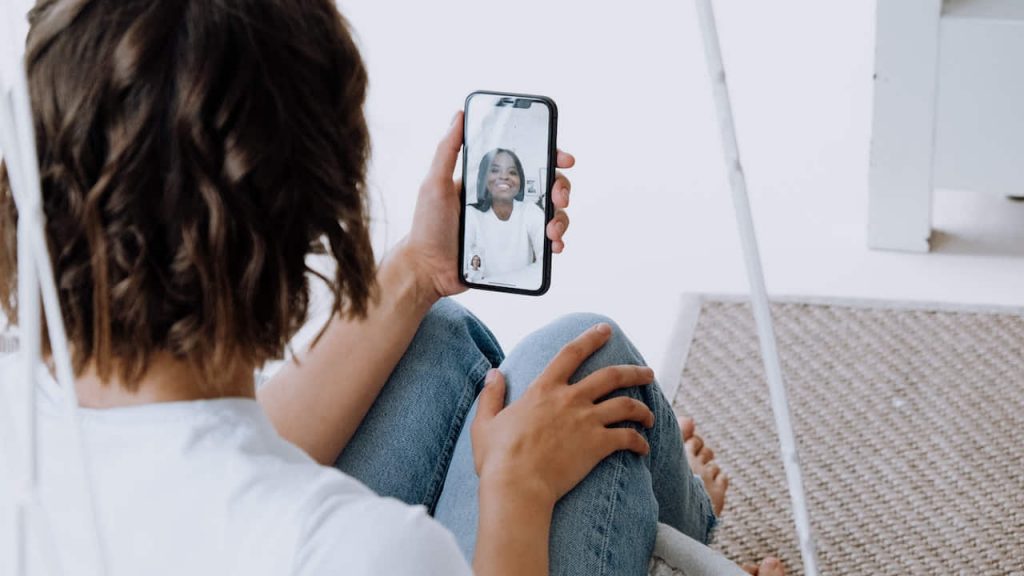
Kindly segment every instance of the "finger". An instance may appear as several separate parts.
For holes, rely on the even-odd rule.
[[[553,187],[552,201],[556,208],[566,209],[569,205],[571,188],[571,181],[558,171]]]
[[[600,421],[605,426],[622,422],[635,422],[643,425],[648,428],[654,426],[654,414],[643,402],[629,397],[620,396],[606,400],[596,405],[595,410]]]
[[[500,371],[496,369],[492,369],[488,373],[485,380],[485,386],[479,396],[477,411],[474,423],[485,423],[491,420],[503,409],[505,401],[505,384],[504,377]]]
[[[561,209],[565,209],[569,207],[570,199],[570,193],[569,188],[556,186],[552,198],[552,202],[555,208]]]
[[[450,180],[454,172],[459,152],[461,148],[463,135],[463,111],[458,111],[453,118],[448,130],[437,146],[430,171],[430,178]]]
[[[584,395],[592,401],[607,395],[616,390],[620,389],[649,384],[653,382],[654,376],[653,370],[645,366],[619,365],[604,368],[595,372],[576,384],[578,392]]]
[[[561,168],[567,169],[573,167],[575,163],[575,158],[573,155],[558,149],[556,159],[556,167]]]
[[[562,238],[569,225],[569,218],[567,213],[563,210],[557,210],[554,216],[548,224],[547,227],[547,237],[554,242],[562,242]]]
[[[742,564],[741,569],[749,574],[756,576],[758,571],[758,566],[751,564]]]
[[[559,254],[563,252],[565,247],[564,241],[553,241],[551,245],[552,247],[552,253]]]
[[[642,434],[632,428],[610,428],[605,430],[606,438],[604,444],[605,452],[605,456],[620,450],[628,450],[644,456],[650,452],[650,448],[649,444]]]
[[[538,381],[566,383],[584,361],[605,344],[611,336],[611,327],[605,323],[600,323],[586,330],[579,336],[564,346],[549,364],[538,379]]]

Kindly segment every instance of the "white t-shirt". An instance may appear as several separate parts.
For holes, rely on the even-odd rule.
[[[495,214],[493,209],[483,212],[471,206],[467,206],[466,231],[467,239],[466,264],[469,268],[469,260],[475,254],[480,256],[485,277],[493,277],[524,268],[536,261],[541,261],[543,257],[544,241],[544,211],[534,204],[513,200],[513,210],[508,221],[501,221]]]
[[[470,569],[451,534],[428,515],[422,506],[409,506],[397,500],[378,496],[359,482],[334,469],[318,465],[309,456],[279,436],[255,400],[234,398],[202,401],[176,402],[102,410],[81,410],[81,429],[95,489],[95,498],[110,576],[166,575],[295,575],[470,574]],[[39,404],[42,499],[54,546],[43,549],[36,545],[29,575],[42,574],[54,552],[65,574],[90,574],[94,548],[84,521],[81,481],[69,452],[70,435],[60,413],[59,392],[52,382],[44,385]],[[0,357],[0,419],[9,418],[9,393],[19,371]],[[10,516],[0,519],[0,542],[12,542]],[[11,482],[8,465],[0,466],[0,489],[10,494],[3,481]]]

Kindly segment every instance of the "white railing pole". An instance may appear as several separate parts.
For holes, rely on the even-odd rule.
[[[19,271],[18,318],[21,335],[20,350],[23,384],[25,427],[24,469],[16,510],[15,575],[27,574],[30,534],[38,538],[37,549],[55,550],[53,543],[42,541],[52,537],[38,494],[38,445],[36,441],[36,371],[43,365],[41,355],[42,322],[45,315],[51,355],[64,402],[63,412],[72,435],[70,450],[73,469],[80,470],[83,499],[95,555],[92,562],[82,559],[75,569],[84,572],[92,565],[95,574],[106,574],[106,557],[98,522],[91,477],[78,420],[78,401],[74,385],[71,358],[45,232],[45,219],[28,85],[22,57],[0,61],[0,144],[3,150],[13,194],[18,208],[18,260]],[[23,51],[13,30],[15,18],[21,17],[10,3],[4,2],[7,47],[0,46],[0,55],[20,55]],[[52,573],[59,564],[54,558],[42,558]]]
[[[38,469],[37,456],[38,450],[35,402],[35,367],[39,365],[41,358],[40,302],[37,278],[26,227],[19,225],[17,234],[19,266],[18,287],[18,309],[21,340],[19,348],[22,386],[18,395],[23,416],[22,443],[24,449],[21,455],[21,471],[16,504],[16,522],[15,575],[27,574],[31,516],[35,511],[35,504],[38,499]]]
[[[706,58],[721,132],[721,138],[739,233],[751,290],[753,314],[755,318],[770,395],[770,401],[777,425],[782,457],[788,484],[805,575],[814,576],[818,574],[815,542],[810,524],[794,432],[791,421],[787,395],[776,344],[765,283],[743,169],[741,164],[724,67],[711,0],[695,0],[704,42]]]

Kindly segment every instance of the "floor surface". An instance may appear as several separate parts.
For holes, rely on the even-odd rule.
[[[878,300],[857,302],[818,299],[780,303],[773,307],[810,519],[817,543],[820,574],[887,576],[919,574],[1021,575],[1020,550],[1024,548],[1024,448],[1019,439],[1024,423],[1024,319],[1021,308],[985,310],[947,306],[931,309]],[[677,412],[694,416],[698,431],[731,481],[713,546],[728,558],[749,563],[772,554],[783,560],[789,576],[803,575],[786,478],[752,316],[746,303],[711,298],[695,301],[687,312],[698,319],[678,345],[689,350],[685,363],[673,377],[682,380],[672,403]]]

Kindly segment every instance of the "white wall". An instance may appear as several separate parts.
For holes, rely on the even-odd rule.
[[[369,116],[374,145],[372,189],[377,198],[377,242],[382,247],[395,243],[409,227],[417,189],[438,139],[469,91],[482,88],[545,94],[559,103],[559,146],[577,155],[567,253],[554,259],[552,292],[540,299],[472,292],[458,298],[489,323],[507,346],[558,314],[576,310],[597,310],[617,318],[656,368],[662,366],[679,295],[685,291],[747,291],[692,1],[669,0],[640,2],[443,0],[437,2],[340,0],[340,7],[354,25],[370,72]],[[865,248],[867,161],[871,112],[875,0],[852,0],[847,2],[719,0],[715,2],[738,128],[770,292],[779,293],[1015,304],[1024,304],[1024,263],[1015,230],[1024,230],[1021,206],[1000,204],[977,206],[970,195],[938,195],[934,222],[945,239],[930,256],[870,252]]]
[[[601,311],[617,318],[656,368],[662,365],[679,295],[685,291],[746,291],[693,5],[689,1],[664,0],[630,3],[522,0],[513,4],[488,0],[395,1],[340,0],[340,8],[353,24],[370,71],[371,87],[367,108],[374,145],[370,187],[375,199],[375,242],[382,251],[402,237],[410,224],[417,190],[439,138],[468,93],[480,88],[544,94],[556,99],[560,111],[559,145],[577,155],[567,252],[555,258],[552,291],[542,299],[472,292],[458,298],[490,324],[507,347],[552,317],[575,310]],[[1024,305],[1024,206],[950,192],[937,195],[934,220],[939,240],[932,255],[910,255],[870,252],[865,247],[867,160],[870,119],[875,0],[852,0],[848,2],[716,0],[721,36],[770,292]]]

